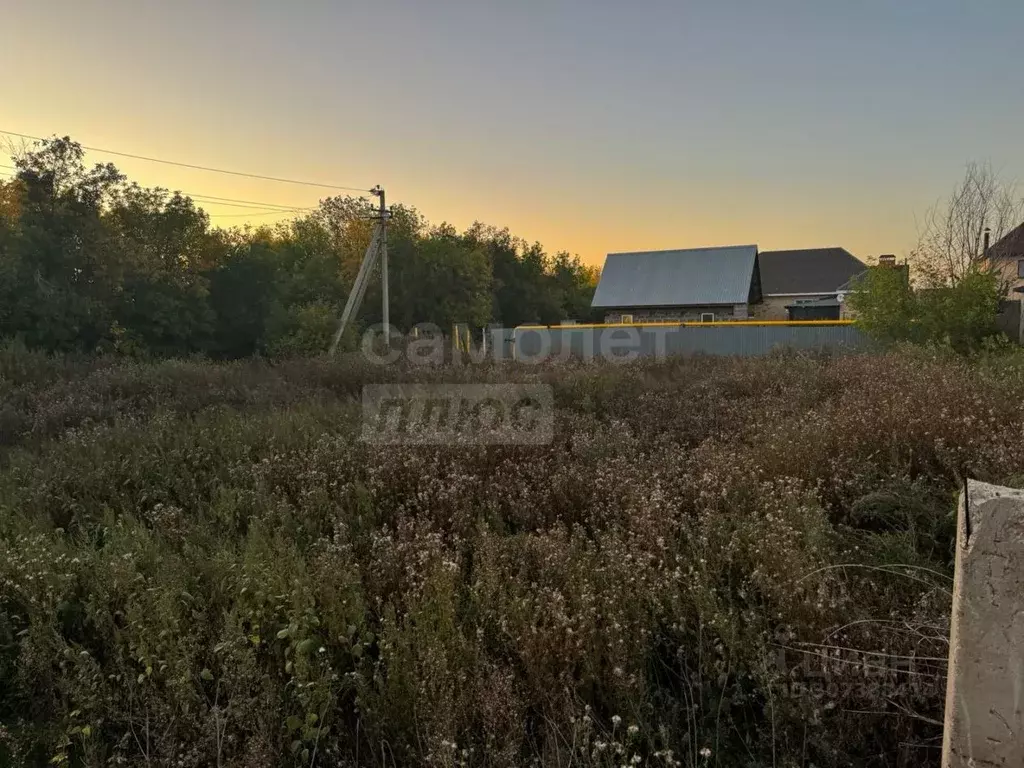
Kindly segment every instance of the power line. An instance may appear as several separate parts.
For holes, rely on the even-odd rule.
[[[188,195],[195,203],[236,208],[267,209],[279,210],[284,213],[291,212],[298,212],[302,211],[313,210],[313,207],[291,207],[279,206],[275,204],[267,204],[263,205],[257,204],[240,204],[229,202],[222,202],[214,200],[204,200],[196,196]]]
[[[303,212],[315,209],[315,206],[297,206],[261,201],[255,201],[195,193],[175,189],[172,193],[190,198],[195,202],[220,205],[221,204],[231,207],[258,207],[262,209],[273,209],[285,212]],[[0,164],[0,168],[9,169],[16,172],[20,171],[19,167]],[[16,174],[0,174],[6,176],[12,176]]]
[[[208,217],[213,218],[225,218],[240,217],[261,216],[273,214],[278,214],[287,215],[290,213],[297,213],[301,211],[292,211],[294,212],[275,210],[266,210],[268,211],[246,213],[242,214],[213,214],[207,213]]]
[[[270,215],[276,213],[284,215],[303,213],[314,210],[314,206],[292,206],[281,204],[222,197],[175,190],[173,194],[189,198],[205,211],[210,218],[226,218],[260,216]],[[235,208],[249,208],[254,209],[246,213],[231,214],[211,213],[204,209],[210,206],[221,206]],[[0,168],[9,169],[16,172],[21,170],[14,166],[0,164]],[[9,173],[0,171],[0,177],[15,177],[17,173]]]
[[[268,208],[272,207],[287,210],[311,210],[312,207],[291,206],[283,204],[271,203],[229,198],[225,198],[208,195],[180,192],[180,194],[194,199],[203,198],[209,201],[228,203],[247,203],[264,208]]]
[[[94,152],[171,165],[205,171],[278,182],[332,189],[360,192],[369,196],[369,191],[365,188],[359,188],[283,178],[215,168],[167,160],[81,145],[83,149]],[[45,142],[49,140],[34,136],[4,130],[0,130],[0,134],[38,141]]]
[[[313,210],[316,206],[297,206],[259,201],[255,201],[221,197],[177,190],[172,193],[189,198],[196,202],[206,202],[212,204],[222,204],[226,205],[230,203],[245,204],[249,205],[232,205],[229,207],[254,207],[279,209],[283,211],[304,211]],[[0,168],[16,171],[21,170],[14,166],[0,164]],[[0,174],[6,176],[13,176],[17,174],[5,173]]]
[[[245,217],[262,216],[274,214],[278,214],[283,216],[294,215],[315,210],[315,208],[293,208],[255,209],[245,213],[229,214],[209,213],[202,205],[196,206],[205,213],[210,218],[224,218]],[[0,178],[5,178],[16,179],[16,174],[0,171]],[[232,205],[228,203],[208,203],[208,205]],[[237,205],[232,207],[248,208],[252,206]],[[194,201],[196,202],[203,203],[203,201]]]
[[[196,207],[213,206],[223,206],[235,208],[250,208],[254,209],[253,215],[264,215],[271,212],[290,213],[300,213],[315,210],[315,206],[289,206],[282,204],[243,200],[196,194],[176,190],[176,194],[189,198],[194,202],[200,204]],[[0,177],[16,177],[15,173],[0,172]],[[16,171],[19,169],[10,166],[0,165],[0,168],[10,168]],[[211,214],[217,216],[224,216],[230,214]],[[250,214],[234,214],[240,216],[245,216]]]

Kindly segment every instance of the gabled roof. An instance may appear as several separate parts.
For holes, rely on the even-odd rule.
[[[990,246],[989,252],[989,256],[993,258],[1024,258],[1024,223],[1009,232],[994,244]]]
[[[866,265],[840,246],[827,248],[770,251],[760,252],[759,259],[763,295],[832,293],[866,269]]]
[[[608,254],[591,305],[598,308],[736,304],[748,303],[757,265],[757,245],[736,246]]]

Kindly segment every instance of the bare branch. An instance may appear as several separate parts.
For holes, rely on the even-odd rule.
[[[990,233],[990,241],[994,243],[1016,226],[1024,216],[1024,201],[1015,184],[1002,180],[989,163],[972,162],[967,165],[964,177],[947,200],[932,207],[926,214],[913,255],[916,265],[929,284],[946,285],[956,283],[970,271],[980,266],[984,257],[984,241],[986,227]]]

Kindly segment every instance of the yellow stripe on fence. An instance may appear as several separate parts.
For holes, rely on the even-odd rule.
[[[720,327],[735,326],[841,326],[852,325],[856,322],[852,320],[800,320],[796,321],[750,320],[739,320],[735,321],[715,321],[711,322],[689,321],[675,321],[620,323],[575,324],[550,326],[544,325],[523,325],[517,326],[512,330],[565,330],[593,328],[626,327],[701,327],[716,326]]]

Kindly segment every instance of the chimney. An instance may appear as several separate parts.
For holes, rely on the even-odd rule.
[[[896,258],[894,254],[884,254],[879,256],[878,260],[879,266],[894,267],[896,263]]]
[[[982,255],[987,257],[989,251],[990,241],[990,228],[986,226],[983,232],[983,248]]]

